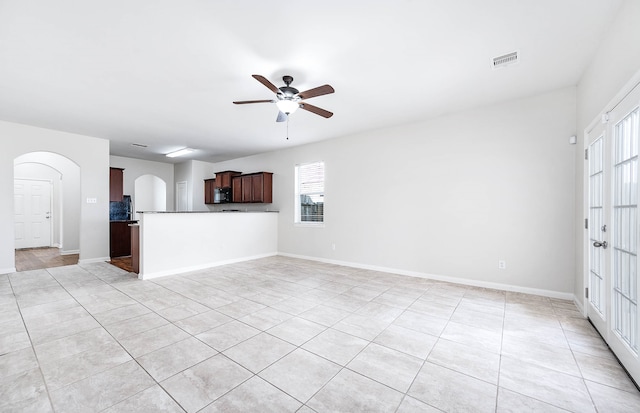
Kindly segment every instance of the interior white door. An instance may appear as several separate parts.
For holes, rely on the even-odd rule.
[[[181,181],[176,184],[176,211],[187,211],[188,209],[187,181]]]
[[[605,122],[593,129],[588,135],[588,183],[589,194],[587,204],[589,215],[588,246],[589,250],[587,314],[615,354],[636,382],[640,382],[640,312],[638,306],[640,287],[638,280],[638,240],[640,236],[640,224],[638,214],[638,202],[639,182],[638,157],[640,142],[640,85],[623,98],[605,117]]]
[[[15,248],[30,248],[51,246],[51,183],[47,181],[16,179],[14,181],[14,211],[15,233]]]

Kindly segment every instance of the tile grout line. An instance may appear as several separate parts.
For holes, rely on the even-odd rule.
[[[418,371],[411,382],[407,390],[403,396],[401,402],[396,409],[396,413],[402,404],[402,403],[406,397],[414,397],[409,396],[409,392],[415,383],[416,380],[422,370],[428,361],[429,356],[440,340],[442,334],[451,320],[449,319],[453,314],[460,304],[461,298],[456,305],[454,310],[449,318],[447,322],[436,339],[435,343],[425,357]],[[415,399],[431,407],[437,408],[436,407],[420,399]],[[423,293],[421,297],[425,294]],[[417,299],[413,302],[417,301]]]
[[[47,398],[53,412],[56,411],[47,382],[42,371],[41,363],[37,354],[35,350],[35,346],[31,337],[31,333],[27,327],[22,313],[22,309],[18,301],[12,281],[10,276],[8,276],[9,285],[11,286],[13,296],[25,330],[29,339],[29,342],[31,346],[31,350],[34,355],[38,368],[42,382],[45,388],[45,392],[47,393]],[[55,279],[46,269],[45,270],[49,276]]]
[[[121,343],[118,339],[111,334],[99,320],[95,318],[94,314],[89,311],[84,305],[77,300],[75,296],[68,291],[65,286],[61,284],[53,274],[50,274],[56,281],[98,324],[118,345],[125,352],[131,357],[131,360],[135,362],[155,383],[163,389],[164,392],[182,408],[182,405],[177,402],[172,395],[167,392],[155,379]],[[80,267],[97,279],[98,279],[120,293],[135,301],[139,304],[153,312],[152,310],[115,287],[112,286],[112,283],[106,282],[86,268]],[[79,379],[60,388],[61,389],[72,385],[95,375],[114,369],[128,362],[125,362],[100,371],[87,377]],[[105,407],[104,411],[147,390],[154,386],[150,386],[137,392],[126,398],[119,401],[112,405]]]
[[[500,342],[498,368],[498,375],[496,385],[496,389],[495,412],[498,411],[500,391],[501,387],[500,386],[500,381],[502,374],[502,363],[504,339],[504,331],[506,322],[507,310],[507,304],[508,298],[505,293],[505,300],[503,306],[503,321],[501,330],[500,335]]]

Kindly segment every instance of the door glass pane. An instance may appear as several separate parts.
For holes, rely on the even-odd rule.
[[[637,206],[638,180],[638,125],[640,112],[638,107],[615,125],[614,138],[614,166],[613,175],[614,179],[613,196],[613,270],[613,329],[631,348],[634,352],[638,353],[637,310],[637,260],[638,210]]]
[[[605,291],[603,277],[603,249],[594,247],[593,243],[597,241],[602,241],[603,212],[603,137],[600,137],[591,144],[589,148],[589,233],[590,240],[589,247],[589,299],[593,307],[602,314],[604,314],[604,293]]]

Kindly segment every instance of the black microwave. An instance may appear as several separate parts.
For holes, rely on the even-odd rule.
[[[214,198],[213,203],[215,204],[230,203],[232,202],[231,195],[231,190],[230,186],[225,188],[214,188]]]

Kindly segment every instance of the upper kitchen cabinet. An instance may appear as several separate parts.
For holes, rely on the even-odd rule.
[[[215,188],[230,188],[232,185],[232,178],[235,176],[241,175],[241,172],[233,171],[224,171],[215,173],[216,177],[214,182]]]
[[[260,173],[247,174],[239,176],[233,177],[232,181],[232,201],[236,203],[272,203],[272,179],[273,173],[267,172],[258,172]]]
[[[116,168],[110,167],[110,201],[123,202],[123,173],[124,169],[120,168]]]
[[[215,195],[215,179],[206,179],[204,180],[205,184],[205,191],[204,189],[205,197],[205,204],[212,204],[214,203]]]
[[[239,176],[237,176],[232,178],[232,202],[235,203],[239,203],[243,202],[242,200],[243,196],[242,191],[242,178]]]
[[[256,174],[251,175],[251,185],[252,191],[251,198],[251,202],[268,203],[272,203],[272,173],[265,172],[261,172]]]

